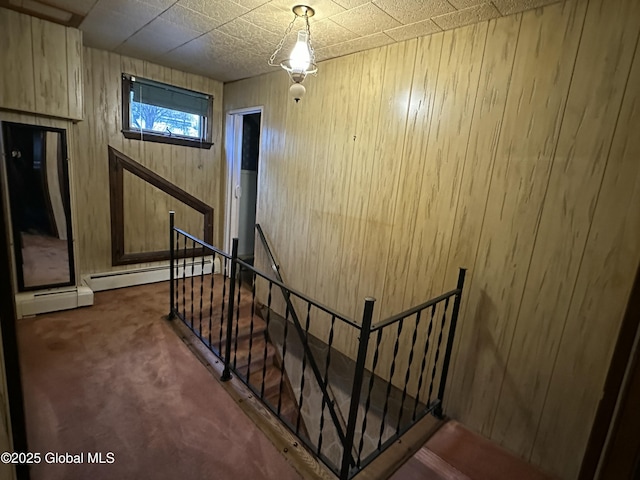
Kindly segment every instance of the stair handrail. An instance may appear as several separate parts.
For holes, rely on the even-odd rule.
[[[333,400],[330,397],[317,364],[309,346],[301,324],[299,318],[291,301],[289,291],[282,285],[284,284],[279,267],[271,250],[260,224],[256,224],[255,227],[259,234],[262,243],[269,258],[270,263],[278,281],[281,283],[280,288],[287,305],[287,309],[291,315],[296,331],[301,341],[303,347],[304,353],[308,357],[310,366],[320,389],[324,400],[328,408],[342,445],[345,445],[346,436],[343,430],[336,412]]]

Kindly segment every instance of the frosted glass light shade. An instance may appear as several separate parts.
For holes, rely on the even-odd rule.
[[[309,67],[311,60],[308,43],[308,36],[307,32],[303,30],[298,32],[298,39],[290,55],[290,63],[291,67],[294,72],[306,72]]]

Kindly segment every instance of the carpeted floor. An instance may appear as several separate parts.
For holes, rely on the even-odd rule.
[[[70,269],[68,257],[68,249],[67,240],[61,240],[57,238],[44,235],[22,232],[22,241],[23,273],[24,283],[26,287],[30,287],[44,285],[50,285],[70,282]]]
[[[43,315],[17,322],[30,451],[42,453],[43,462],[32,467],[32,480],[115,479],[119,480],[138,479],[235,479],[297,479],[301,478],[182,342],[162,317],[167,309],[168,287],[167,283],[97,293],[92,307]],[[47,464],[43,458],[46,452],[78,454],[84,452],[83,464]],[[109,464],[87,464],[88,453],[100,452],[106,461],[108,452],[113,452],[114,463]]]

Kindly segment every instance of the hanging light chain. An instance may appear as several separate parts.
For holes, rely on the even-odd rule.
[[[268,65],[273,66],[279,66],[274,63],[276,57],[282,48],[287,37],[291,31],[298,17],[296,15],[287,28],[275,51],[271,56],[268,62]],[[308,28],[308,18],[307,20],[307,30]]]
[[[307,38],[307,42],[310,53],[311,59],[311,64],[315,66],[315,51],[312,45],[311,38],[311,34],[309,20],[309,16],[305,15],[306,26]],[[313,73],[314,75],[318,72],[317,71]]]

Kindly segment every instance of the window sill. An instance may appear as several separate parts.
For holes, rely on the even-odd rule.
[[[199,140],[149,133],[142,133],[139,131],[121,130],[125,138],[129,139],[160,143],[206,149],[210,149],[214,144],[210,142],[204,142]]]

